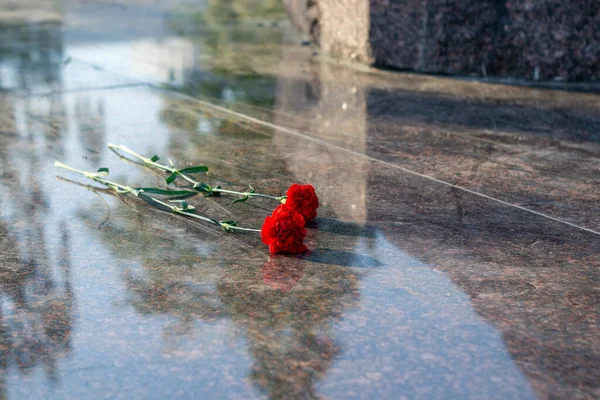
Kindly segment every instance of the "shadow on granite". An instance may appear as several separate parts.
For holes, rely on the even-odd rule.
[[[376,233],[376,228],[372,226],[367,226],[360,224],[350,222],[346,222],[338,220],[319,217],[317,222],[316,229],[333,234],[351,236],[357,236],[369,238],[375,237]]]
[[[360,254],[332,249],[324,248],[318,248],[311,251],[306,255],[302,257],[305,260],[317,263],[332,264],[347,267],[357,267],[361,268],[378,267],[384,266],[384,264],[374,258]]]
[[[441,125],[458,130],[491,130],[519,136],[521,140],[540,141],[559,146],[561,141],[584,142],[600,142],[600,113],[582,112],[576,109],[564,109],[547,106],[526,105],[483,101],[475,99],[466,99],[424,95],[405,91],[392,91],[381,89],[370,91],[367,96],[367,113],[373,121],[390,121],[395,124],[414,124]],[[492,140],[489,134],[478,136]]]

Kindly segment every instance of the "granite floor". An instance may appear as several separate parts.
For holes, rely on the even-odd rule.
[[[0,399],[253,399],[352,399],[600,399],[600,95],[593,92],[544,89],[367,70],[329,60],[302,42],[285,18],[279,1],[85,0],[0,1]],[[106,147],[110,143],[123,144],[147,156],[155,154],[183,165],[205,164],[210,169],[203,181],[243,191],[249,183],[262,192],[279,196],[293,182],[313,183],[321,200],[318,219],[308,230],[309,253],[299,256],[270,256],[256,233],[226,234],[213,227],[169,215],[137,200],[122,196],[53,166],[55,159],[87,171],[109,166],[112,179],[135,186],[164,186],[163,176],[120,157]],[[265,199],[229,206],[230,198],[191,198],[188,202],[206,214],[258,227],[275,206]]]

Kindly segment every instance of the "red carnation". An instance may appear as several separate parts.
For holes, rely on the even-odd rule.
[[[303,243],[306,233],[304,217],[286,204],[282,204],[275,209],[271,215],[266,218],[261,230],[261,236],[263,243],[269,246],[271,254],[288,253],[292,254],[304,252],[307,248]]]
[[[286,194],[287,198],[285,204],[294,209],[303,216],[306,224],[308,224],[314,220],[317,215],[316,211],[319,206],[319,201],[313,186],[309,184],[305,185],[293,184],[288,190]]]

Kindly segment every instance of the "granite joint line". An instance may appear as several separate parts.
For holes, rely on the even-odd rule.
[[[150,84],[143,82],[132,82],[134,83],[129,83],[110,85],[105,86],[93,87],[76,88],[68,90],[60,90],[43,92],[21,93],[17,95],[21,98],[36,97],[46,97],[55,95],[75,93],[88,92],[111,90],[115,90],[147,86]]]
[[[521,206],[517,204],[511,203],[477,191],[408,169],[392,163],[330,143],[324,140],[316,138],[293,129],[281,126],[246,115],[181,93],[152,84],[150,85],[156,89],[169,92],[180,98],[200,104],[208,108],[257,124],[267,127],[314,142],[378,163],[382,164],[425,179],[450,187],[511,207],[560,223],[594,234],[600,236],[600,232],[589,228],[572,223],[562,219]]]

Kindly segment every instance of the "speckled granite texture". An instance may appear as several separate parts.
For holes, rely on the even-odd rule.
[[[319,41],[325,52],[344,57],[350,57],[382,67],[413,70],[421,72],[478,76],[494,76],[540,80],[597,81],[600,77],[600,3],[594,0],[567,1],[553,0],[506,1],[484,0],[441,1],[437,0],[319,0],[321,36]]]
[[[183,0],[69,1],[49,14],[25,9],[26,22],[0,24],[0,117],[0,399],[386,399],[584,400],[600,398],[600,221],[598,175],[600,163],[600,95],[508,86],[402,73],[364,72],[324,61],[303,45],[283,14],[262,1],[221,1],[195,8]],[[112,180],[138,186],[165,186],[164,177],[109,151],[107,143],[121,143],[149,156],[155,154],[184,166],[206,164],[211,172],[195,176],[209,184],[244,190],[249,183],[265,194],[282,195],[292,182],[312,182],[321,200],[318,219],[308,227],[306,255],[270,257],[258,234],[231,234],[168,214],[51,166],[56,159],[86,171],[108,166]],[[188,202],[207,215],[258,228],[275,205],[266,198],[233,205],[224,197],[191,197]]]

